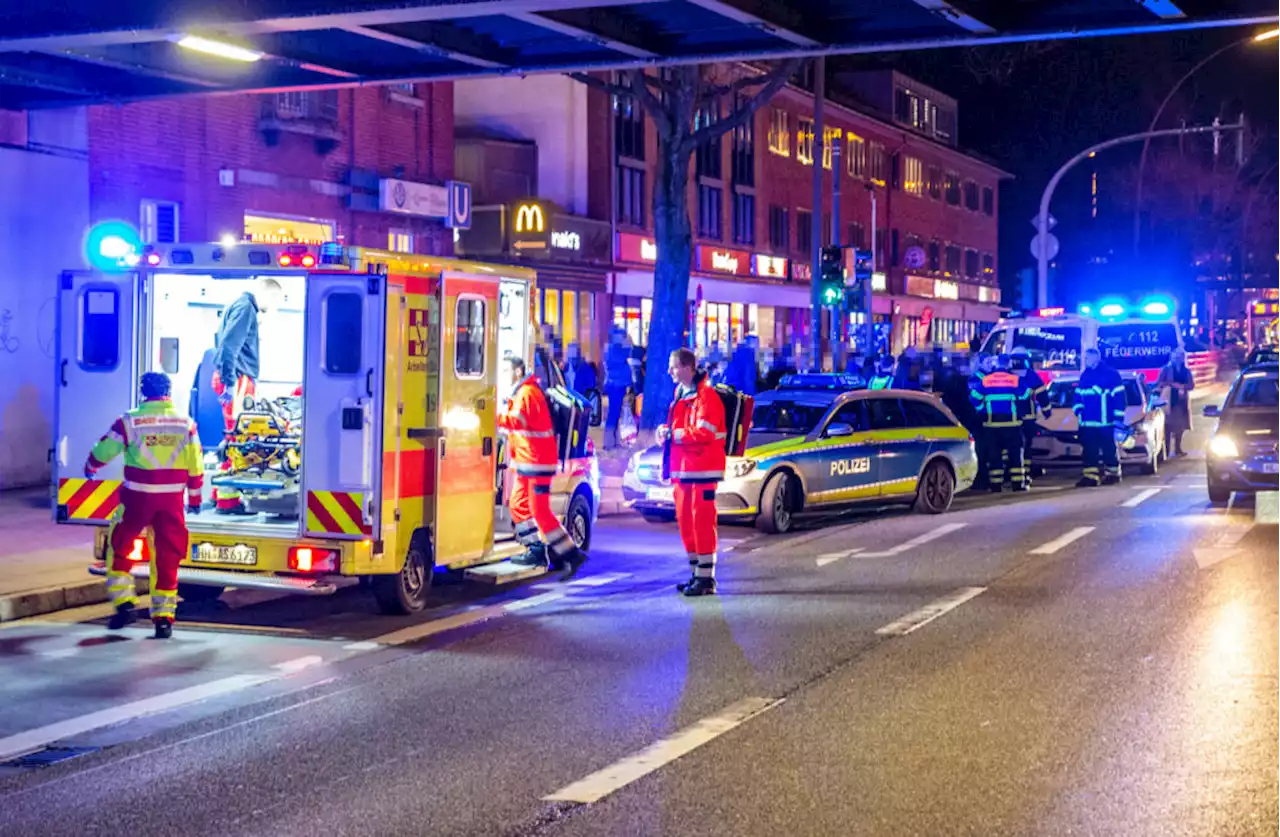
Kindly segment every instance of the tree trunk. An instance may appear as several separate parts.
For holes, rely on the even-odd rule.
[[[675,388],[668,374],[669,355],[683,345],[688,316],[688,289],[692,248],[692,236],[687,193],[691,154],[675,149],[676,144],[660,143],[654,187],[653,211],[657,256],[654,278],[653,303],[646,358],[644,397],[640,426],[642,432],[651,431],[665,421]]]

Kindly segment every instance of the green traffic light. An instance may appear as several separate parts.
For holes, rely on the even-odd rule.
[[[822,290],[822,296],[824,304],[829,305],[833,305],[839,302],[841,298],[841,294],[840,290],[834,287],[828,286]]]

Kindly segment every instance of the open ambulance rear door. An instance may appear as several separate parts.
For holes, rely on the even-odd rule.
[[[338,540],[371,540],[379,552],[381,490],[384,369],[387,292],[385,275],[315,272],[307,279],[303,399],[302,462],[303,493],[305,498],[303,535]]]
[[[109,274],[87,271],[66,271],[60,277],[57,300],[55,418],[52,478],[56,493],[54,516],[58,522],[104,526],[119,505],[119,490],[122,479],[122,462],[119,458],[101,470],[95,480],[84,479],[84,464],[94,444],[109,430],[114,419],[134,405],[139,351],[139,315],[145,305],[137,273]]]

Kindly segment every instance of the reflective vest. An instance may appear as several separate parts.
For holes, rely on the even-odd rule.
[[[723,479],[726,462],[726,422],[723,401],[703,374],[691,388],[678,387],[669,412],[668,426],[670,430],[671,458],[670,472],[672,478],[685,481],[718,482]]]
[[[1033,369],[1026,369],[1018,375],[1023,380],[1030,392],[1030,397],[1022,402],[1023,411],[1022,418],[1024,422],[1035,422],[1037,418],[1037,412],[1047,410],[1050,406],[1050,399],[1047,387],[1037,372]]]
[[[1110,367],[1101,364],[1091,369],[1085,368],[1075,388],[1073,408],[1081,427],[1123,426],[1127,402],[1124,385],[1119,373]]]
[[[1006,371],[995,371],[982,376],[971,382],[970,399],[986,427],[1013,427],[1020,426],[1026,405],[1032,398],[1031,390],[1025,379]]]
[[[551,416],[544,393],[534,377],[528,376],[518,384],[504,412],[499,415],[498,424],[507,434],[510,446],[512,462],[516,473],[526,476],[550,476],[556,474],[558,467],[558,448]]]
[[[180,494],[186,489],[192,505],[200,502],[203,479],[202,450],[194,420],[177,412],[169,398],[147,400],[114,421],[109,431],[95,444],[86,463],[86,473],[95,473],[117,456],[124,454],[124,477],[123,488],[146,494]]]
[[[892,374],[877,374],[872,376],[868,384],[868,389],[873,390],[882,390],[891,388],[893,380]]]

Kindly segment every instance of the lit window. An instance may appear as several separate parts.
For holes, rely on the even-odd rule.
[[[847,144],[847,164],[848,172],[852,177],[865,178],[867,173],[866,140],[850,131],[846,136]]]
[[[770,152],[782,156],[790,157],[790,145],[789,114],[784,110],[774,107],[771,112],[770,124],[768,136],[768,143]]]
[[[415,253],[415,248],[414,235],[409,231],[398,229],[391,229],[388,235],[388,249],[393,252],[404,253]]]
[[[833,148],[843,132],[838,128],[824,128],[823,163],[824,169],[831,170],[833,163]]]
[[[813,165],[813,145],[814,137],[813,120],[802,118],[798,120],[796,155],[797,160],[807,165]]]
[[[919,159],[908,156],[903,156],[903,172],[902,187],[903,191],[916,196],[922,196],[924,192],[924,176],[922,163]]]

